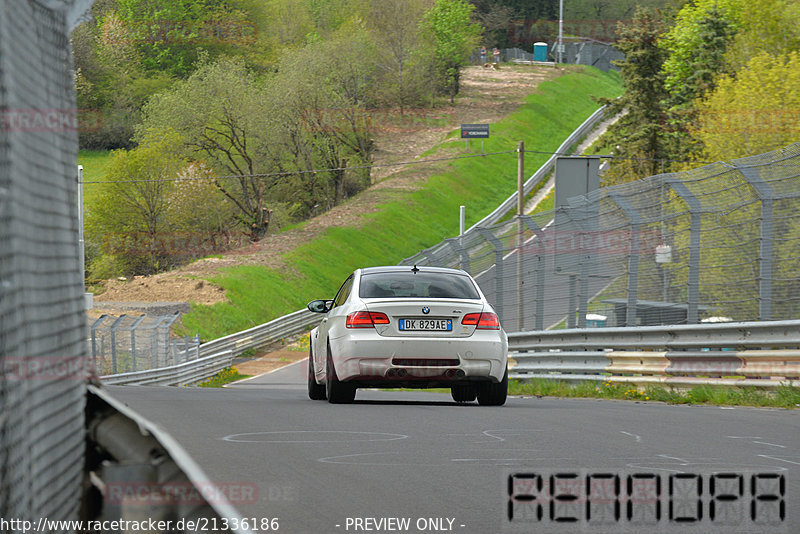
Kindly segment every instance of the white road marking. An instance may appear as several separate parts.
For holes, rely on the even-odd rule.
[[[761,444],[776,447],[782,448],[786,448],[786,446],[759,441],[754,441],[751,443]]]
[[[633,437],[634,437],[636,442],[639,443],[641,442],[641,436],[631,433],[624,431],[620,431],[620,433]]]
[[[276,431],[245,433],[232,434],[219,439],[230,442],[249,443],[283,443],[287,444],[298,443],[341,443],[364,442],[390,441],[408,439],[408,435],[374,432],[342,431],[302,430],[293,430],[289,431]],[[310,434],[339,434],[352,435],[353,439],[297,439],[293,440],[287,439],[258,439],[259,435],[265,437],[274,436],[300,434]],[[368,436],[383,436],[376,439],[359,439],[357,435]],[[246,436],[251,438],[242,438]]]
[[[758,436],[725,436],[732,439],[748,439],[752,440],[751,443],[770,446],[781,448],[787,448],[787,447],[779,444],[775,444],[767,442],[761,441],[756,440],[761,440],[765,438]]]
[[[784,462],[796,465],[800,465],[800,462],[796,462],[777,457],[766,455],[759,454],[757,456],[765,458]]]

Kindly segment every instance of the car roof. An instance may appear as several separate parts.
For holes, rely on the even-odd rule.
[[[410,272],[415,267],[421,272],[434,272],[450,274],[467,275],[465,271],[458,269],[424,266],[396,266],[382,266],[363,268],[356,271],[362,274],[384,273],[395,272]]]

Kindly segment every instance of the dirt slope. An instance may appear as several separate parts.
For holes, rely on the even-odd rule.
[[[475,66],[465,69],[462,79],[462,91],[455,106],[434,109],[408,110],[380,114],[372,121],[376,129],[374,163],[378,166],[373,173],[374,185],[356,197],[310,220],[301,227],[269,236],[257,243],[226,253],[223,257],[200,260],[171,272],[128,280],[111,280],[105,283],[106,291],[95,296],[95,313],[113,309],[118,302],[194,302],[207,305],[225,300],[224,290],[201,278],[213,277],[221,268],[245,264],[259,264],[270,267],[280,267],[284,265],[281,255],[313,239],[330,226],[359,226],[362,215],[373,212],[381,200],[381,191],[385,189],[415,189],[426,178],[428,170],[420,165],[417,172],[395,176],[400,167],[386,166],[393,163],[410,161],[444,140],[447,134],[462,123],[494,123],[515,110],[540,82],[556,77],[560,71],[550,67],[504,66],[497,70]]]

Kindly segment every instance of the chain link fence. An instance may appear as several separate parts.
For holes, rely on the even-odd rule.
[[[76,18],[73,1],[24,1],[0,2],[0,446],[0,517],[7,519],[77,519],[82,488],[85,442],[84,416],[88,357],[84,335],[86,331],[83,283],[79,265],[77,201],[75,162],[78,148],[77,127],[69,37],[70,22]]]
[[[89,326],[89,335],[88,339],[94,372],[99,376],[103,376],[161,368],[181,364],[200,357],[200,345],[199,338],[177,338],[171,336],[171,326],[181,315],[177,313],[169,316],[128,315],[124,314],[119,316],[103,315],[93,320]]]
[[[501,317],[505,329],[510,332],[547,329],[557,327],[626,326],[697,323],[703,321],[800,319],[800,279],[797,274],[800,246],[800,142],[779,150],[726,163],[716,163],[685,172],[658,175],[642,180],[597,190],[584,197],[575,197],[555,209],[513,219],[493,226],[474,228],[461,237],[449,239],[401,262],[406,264],[459,267],[471,273]]]

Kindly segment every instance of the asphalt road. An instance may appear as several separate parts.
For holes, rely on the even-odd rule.
[[[304,533],[383,532],[453,532],[464,533],[527,532],[800,532],[800,411],[770,409],[670,406],[656,403],[540,398],[511,398],[503,408],[454,404],[449,395],[423,392],[359,391],[354,405],[334,405],[306,398],[305,361],[225,389],[108,386],[113,395],[170,432],[215,482],[254,490],[231,493],[233,503],[246,518],[278,518],[281,532]],[[552,482],[560,493],[584,490],[566,489],[571,473],[597,480],[610,473],[606,503],[582,499],[553,501],[527,481],[538,479],[513,478],[515,519],[509,521],[509,479],[509,475],[543,475],[544,490]],[[734,474],[730,500],[716,499],[714,520],[710,520],[712,472]],[[628,503],[625,493],[629,474],[633,493],[640,495]],[[714,480],[715,496],[724,495],[722,479]],[[698,498],[702,508],[702,524],[688,521],[698,515]],[[620,493],[614,493],[613,476],[621,477]],[[545,500],[525,503],[522,498],[536,494]],[[785,487],[781,496],[777,476],[784,475]],[[574,517],[578,522],[556,522],[558,517]],[[785,519],[780,520],[780,504],[784,505]],[[614,502],[621,502],[617,520]]]

